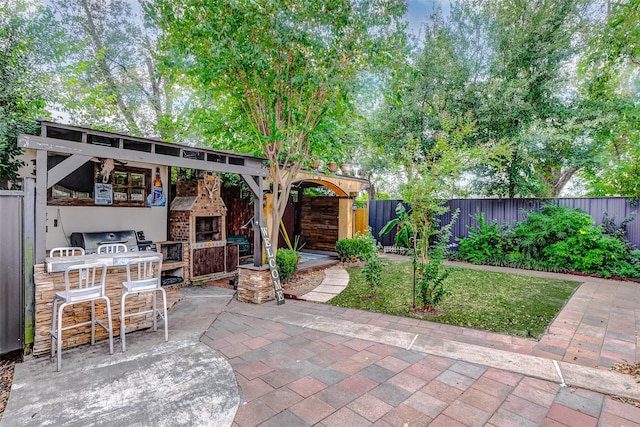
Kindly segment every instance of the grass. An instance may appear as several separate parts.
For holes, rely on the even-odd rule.
[[[550,279],[479,270],[451,267],[445,286],[449,293],[438,307],[445,312],[441,315],[427,318],[431,321],[524,337],[537,337],[543,333],[548,325],[580,283],[572,281]],[[361,268],[347,268],[350,278],[349,286],[340,294],[331,300],[330,304],[408,317],[418,317],[411,314],[412,302],[411,294],[413,279],[413,269],[410,261],[382,260],[383,268],[380,287],[376,291],[376,299],[361,300],[361,296],[370,295],[370,289],[361,273]]]

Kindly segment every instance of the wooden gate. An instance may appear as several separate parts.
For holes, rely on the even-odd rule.
[[[304,196],[302,199],[301,224],[301,237],[303,242],[306,242],[305,248],[319,250],[334,251],[336,242],[338,240],[339,206],[340,199],[336,197],[318,197]]]

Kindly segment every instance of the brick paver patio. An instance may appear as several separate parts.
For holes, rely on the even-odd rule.
[[[244,399],[233,422],[237,426],[412,426],[432,425],[557,426],[640,426],[640,409],[590,390],[563,387],[559,384],[477,364],[418,352],[380,343],[320,331],[290,324],[285,321],[268,321],[253,315],[255,306],[232,301],[226,312],[221,313],[202,339],[204,343],[225,355],[234,369]],[[599,304],[600,284],[593,284],[577,294],[553,325],[570,325],[559,329],[574,333],[563,341],[558,332],[543,341],[528,340],[423,321],[300,301],[290,301],[277,309],[350,321],[357,324],[373,325],[400,331],[406,331],[529,354],[534,354],[548,348],[580,346],[583,320],[593,317],[575,314],[591,304]],[[617,339],[607,332],[617,330],[616,325],[603,331],[602,346],[604,351],[605,336]],[[618,355],[617,342],[610,342]],[[566,355],[544,350],[559,357]],[[569,324],[572,317],[577,323]]]

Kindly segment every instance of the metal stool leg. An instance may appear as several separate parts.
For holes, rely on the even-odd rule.
[[[167,302],[166,293],[165,289],[161,288],[160,287],[161,294],[162,292],[163,306],[163,310],[164,314],[163,317],[164,321],[164,325],[165,341],[168,341],[168,325],[167,306]]]
[[[95,315],[95,302],[93,299],[91,302],[91,345],[95,345],[95,322],[96,324]]]
[[[153,328],[154,332],[157,331],[157,316],[159,312],[157,308],[157,292],[153,291]]]
[[[51,357],[55,357],[55,347],[54,340],[58,340],[58,332],[56,332],[57,320],[56,322],[57,316],[57,299],[58,298],[54,297],[53,302],[52,313],[51,336]]]
[[[126,333],[125,326],[125,304],[126,296],[129,294],[126,292],[124,292],[121,297],[120,316],[120,331],[122,351],[124,352],[126,351],[126,347],[125,334]]]
[[[61,367],[61,361],[62,339],[62,316],[64,307],[68,304],[64,303],[59,306],[58,310],[57,323],[57,371],[60,371]]]
[[[110,354],[113,354],[114,351],[113,346],[113,330],[112,319],[110,303],[109,298],[105,296],[104,299],[106,303],[108,321],[108,325],[109,341]]]

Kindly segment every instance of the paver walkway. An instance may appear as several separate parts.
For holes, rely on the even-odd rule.
[[[607,386],[618,382],[618,392],[638,398],[640,389],[633,379],[606,369],[616,362],[635,362],[639,360],[637,331],[640,324],[640,295],[637,284],[549,273],[464,265],[470,267],[564,279],[584,281],[540,340],[526,339],[413,319],[297,301],[287,301],[287,305],[277,308],[268,305],[260,307],[231,302],[228,312],[219,317],[203,338],[203,342],[223,353],[233,366],[243,393],[244,404],[240,406],[234,424],[239,426],[316,425],[375,425],[386,426],[447,425],[498,425],[640,426],[640,409],[608,397]],[[406,333],[416,335],[409,349],[383,342]],[[563,378],[557,376],[552,360],[562,361]],[[348,322],[343,333],[330,333],[339,322]]]
[[[585,366],[609,368],[616,363],[640,363],[640,339],[638,335],[640,328],[640,284],[632,282],[609,280],[598,278],[564,274],[521,270],[488,266],[477,266],[459,263],[450,264],[471,268],[583,282],[551,324],[546,334],[541,337],[539,341],[512,338],[504,348],[509,350],[568,362]],[[463,337],[470,334],[482,341],[500,341],[500,335],[492,334],[486,335],[480,331],[462,331],[458,333]],[[451,328],[447,328],[449,333],[453,332]]]
[[[319,286],[312,291],[297,298],[302,300],[323,303],[328,301],[340,293],[347,287],[349,280],[348,274],[344,268],[340,267],[332,267],[324,270],[325,277]]]
[[[580,380],[582,387],[561,387],[560,382],[536,378],[537,375],[557,378],[552,368],[544,372],[519,373],[490,366],[496,362],[485,358],[485,363],[472,363],[458,358],[435,355],[428,351],[429,340],[416,351],[417,339],[411,349],[379,342],[395,339],[408,329],[419,327],[420,320],[400,318],[394,323],[391,316],[300,301],[289,301],[283,306],[254,306],[233,301],[202,338],[202,342],[226,355],[233,368],[241,388],[243,401],[235,417],[234,426],[348,426],[497,425],[640,426],[640,409],[614,400],[593,389],[605,382],[598,378]],[[614,372],[578,367],[627,383],[620,386],[638,396],[640,391],[632,379]],[[438,352],[450,350],[452,355],[461,354],[454,341],[440,340],[440,346],[430,347]],[[319,329],[344,330],[346,334],[327,332]],[[487,355],[510,353],[489,349]],[[383,329],[370,323],[389,323]],[[547,359],[518,355],[549,363]],[[395,324],[399,329],[388,329]]]

